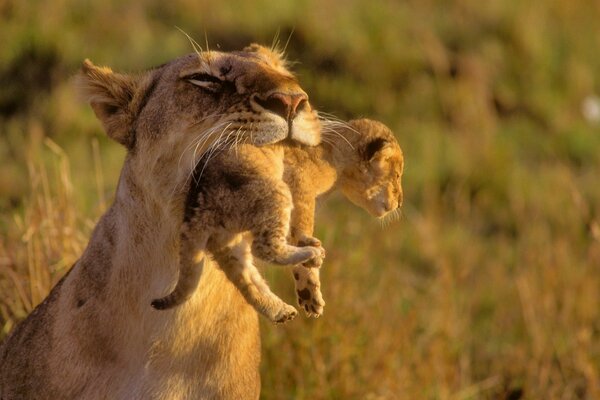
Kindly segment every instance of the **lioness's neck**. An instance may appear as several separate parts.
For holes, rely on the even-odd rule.
[[[158,398],[162,390],[185,399],[191,395],[204,398],[221,397],[215,390],[228,395],[245,387],[253,398],[258,391],[259,336],[257,316],[221,271],[208,263],[197,291],[189,301],[171,311],[157,311],[150,306],[151,300],[170,291],[177,277],[178,263],[178,241],[183,203],[175,207],[166,199],[161,203],[157,195],[161,189],[156,187],[153,193],[134,173],[132,166],[126,162],[119,183],[114,203],[98,223],[88,246],[78,264],[65,282],[65,295],[60,304],[66,309],[84,303],[81,310],[89,306],[89,317],[75,321],[78,317],[65,311],[58,324],[57,334],[72,342],[83,343],[85,348],[99,348],[99,343],[90,343],[101,336],[113,355],[106,361],[106,354],[89,354],[97,365],[110,360],[122,365],[124,375],[144,376],[135,383],[136,398]],[[131,390],[132,383],[123,382],[124,390]],[[244,398],[249,393],[236,393]],[[191,375],[195,379],[180,379]]]

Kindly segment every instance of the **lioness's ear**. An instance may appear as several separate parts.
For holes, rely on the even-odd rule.
[[[373,161],[382,159],[391,154],[393,150],[390,142],[383,138],[375,138],[364,146],[362,153],[364,161]]]
[[[131,128],[135,117],[132,102],[138,86],[139,78],[132,76],[113,72],[109,67],[97,67],[87,58],[83,63],[78,79],[78,85],[81,93],[85,100],[89,102],[96,115],[102,123],[105,130],[109,137],[129,148],[132,146],[134,133]]]

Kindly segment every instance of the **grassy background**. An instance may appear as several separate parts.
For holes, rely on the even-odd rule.
[[[293,30],[287,53],[315,107],[344,118],[366,116],[384,121],[395,131],[406,156],[404,219],[385,228],[337,196],[319,211],[317,233],[329,251],[322,279],[327,304],[325,317],[315,321],[301,318],[281,328],[263,323],[263,399],[600,399],[600,123],[589,114],[586,120],[583,105],[600,92],[600,3],[586,0],[489,1],[461,0],[449,1],[267,0],[223,2],[188,0],[134,2],[66,0],[40,1],[0,0],[0,335],[0,339],[42,299],[83,250],[92,227],[112,197],[125,151],[106,139],[90,108],[77,102],[69,81],[84,58],[125,70],[142,70],[191,51],[177,25],[202,42],[207,35],[211,47],[234,51],[251,42],[270,44],[278,30],[284,42]],[[264,272],[276,292],[292,303],[293,285],[286,271],[272,268]]]

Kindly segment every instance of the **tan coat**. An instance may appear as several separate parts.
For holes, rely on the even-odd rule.
[[[190,54],[138,76],[120,74],[84,62],[80,85],[110,137],[127,147],[128,151],[113,204],[98,223],[81,258],[45,299],[11,334],[0,347],[0,398],[4,400],[33,399],[257,399],[260,388],[259,372],[260,348],[257,315],[219,269],[208,264],[199,288],[186,304],[170,311],[156,311],[149,303],[175,284],[178,266],[178,241],[186,189],[192,168],[206,146],[234,130],[254,144],[274,143],[288,137],[307,144],[318,144],[319,140],[309,129],[290,131],[287,122],[269,109],[272,94],[285,91],[296,82],[277,55],[265,49],[254,46],[243,52]]]

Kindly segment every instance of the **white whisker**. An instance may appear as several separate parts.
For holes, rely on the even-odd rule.
[[[198,148],[204,147],[204,146],[215,134],[221,127],[225,126],[228,122],[224,121],[223,123],[215,125],[215,126],[207,131],[203,136],[196,144],[193,155],[190,160],[190,170],[194,170],[197,158],[197,152]]]
[[[333,137],[337,136],[343,139],[346,143],[352,149],[354,149],[354,147],[348,139],[343,135],[339,132],[335,130],[322,130],[322,137],[324,136]]]
[[[270,49],[271,52],[275,52],[276,49],[279,44],[280,28],[278,27],[275,33]]]
[[[199,176],[195,176],[193,177],[197,185],[198,184],[205,169],[210,160],[214,155],[218,147],[222,145],[223,140],[223,136],[227,130],[232,124],[231,121],[220,133],[217,139],[204,153],[208,153],[206,161],[205,161],[201,170]]]
[[[281,55],[284,56],[293,34],[295,30],[295,27],[292,27],[292,29],[289,35],[285,45],[281,52]]]
[[[193,171],[197,151],[199,147],[201,148],[213,136],[215,131],[228,122],[225,121],[214,125],[207,129],[198,133],[194,139],[184,148],[179,157],[177,165],[177,169],[179,170],[182,160],[186,152],[192,148],[194,148],[194,155],[190,161],[190,172],[180,187],[184,187],[186,186]],[[196,126],[207,120],[219,116],[226,114],[219,114],[215,113],[206,116],[192,125],[192,127]],[[171,199],[179,191],[179,185],[176,183],[171,191]]]
[[[199,121],[198,121],[191,126],[192,128],[207,120],[216,116],[223,115],[225,114],[212,114],[207,116]],[[194,139],[182,152],[182,153],[179,158],[178,163],[178,169],[182,158],[186,151],[195,145],[195,141]],[[197,140],[199,140],[213,128],[211,128],[202,132],[197,136]]]
[[[350,125],[346,122],[334,116],[334,115],[322,112],[318,112],[318,117],[322,124],[322,134],[331,136],[331,134],[336,135],[343,139],[353,150],[354,148],[350,141],[339,131],[344,129],[348,130],[360,135],[360,132],[355,129]]]
[[[202,54],[203,50],[202,48],[193,38],[180,28],[176,26],[176,30],[177,29],[186,36],[192,46],[194,50],[199,56]]]

